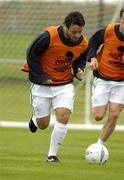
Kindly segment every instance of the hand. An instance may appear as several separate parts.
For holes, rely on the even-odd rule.
[[[92,57],[94,58],[91,58],[91,62],[89,64],[90,69],[93,70],[97,70],[98,68],[98,62],[96,57]]]
[[[83,75],[84,73],[82,69],[78,68],[76,75],[77,78],[81,80],[83,79]]]
[[[42,83],[43,84],[53,84],[53,81],[50,79],[47,80]]]

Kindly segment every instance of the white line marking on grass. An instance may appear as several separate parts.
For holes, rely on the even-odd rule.
[[[19,128],[27,128],[28,127],[28,123],[27,122],[23,122],[9,121],[0,121],[0,127],[6,127]]]
[[[70,129],[77,130],[101,130],[103,126],[101,123],[101,125],[93,124],[68,124],[68,128]],[[19,128],[28,128],[28,122],[24,122],[8,121],[0,121],[0,127],[4,127]],[[115,130],[120,131],[124,131],[124,125],[117,125]],[[53,120],[52,122],[51,120],[50,126],[54,126],[55,120]]]
[[[37,158],[32,158],[20,157],[16,156],[14,157],[1,157],[1,160],[5,160],[18,161],[40,161],[38,162],[42,161],[38,158],[36,159]]]
[[[16,172],[21,172],[22,176],[21,179],[23,179],[23,176],[25,180],[25,174],[22,173],[31,173],[29,172],[33,173],[32,172],[41,174],[42,172],[42,165],[40,169],[39,166],[37,168],[37,163],[35,168],[34,163],[32,167],[31,166],[27,167],[28,166],[24,167],[26,166],[21,166],[20,164],[19,168],[16,164],[12,166],[3,166],[1,167],[1,171],[2,173],[3,171],[4,175],[6,173],[6,176],[9,174],[7,173],[9,171],[14,172],[18,173]],[[43,172],[44,172],[48,173],[48,169],[43,168]],[[48,164],[46,161],[43,161],[44,164],[44,162]],[[40,161],[39,163],[40,165],[42,161]],[[4,173],[4,171],[6,171],[6,172],[5,173]],[[33,179],[35,179],[34,177]]]

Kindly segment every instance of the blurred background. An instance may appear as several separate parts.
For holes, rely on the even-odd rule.
[[[61,25],[65,17],[70,11],[74,10],[78,10],[82,12],[86,21],[86,23],[84,31],[84,35],[89,39],[92,34],[99,28],[111,22],[118,22],[118,15],[120,8],[124,5],[124,1],[108,0],[70,0],[48,0],[0,0],[0,121],[28,121],[31,115],[30,96],[30,83],[28,79],[28,74],[21,71],[22,66],[26,61],[26,50],[33,40],[49,26],[54,25]],[[92,78],[91,73],[87,67],[85,78],[82,84],[78,84],[75,80],[76,88],[75,105],[74,112],[71,117],[70,122],[73,123],[95,123],[91,116],[90,107],[91,86]],[[124,113],[122,113],[120,119],[119,123],[122,124],[124,123]]]

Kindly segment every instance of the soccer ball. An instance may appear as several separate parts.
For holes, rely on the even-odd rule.
[[[106,146],[101,144],[95,143],[93,144],[92,144],[86,149],[85,154],[85,158],[88,163],[93,164],[103,164],[107,162],[109,155],[109,153],[106,147],[104,147]]]

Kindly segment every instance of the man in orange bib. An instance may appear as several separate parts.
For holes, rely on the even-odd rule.
[[[45,129],[49,126],[50,120],[50,115],[53,108],[55,110],[56,120],[51,136],[50,145],[48,153],[47,162],[59,162],[59,158],[57,156],[58,149],[61,143],[62,143],[67,132],[67,124],[69,120],[70,115],[73,110],[74,95],[73,78],[75,77],[81,81],[83,77],[83,70],[86,64],[86,58],[88,42],[84,35],[82,33],[85,22],[83,15],[77,11],[70,12],[65,18],[64,24],[56,27],[57,26],[48,27],[40,36],[36,38],[27,51],[27,65],[24,66],[24,71],[29,72],[29,79],[32,83],[31,88],[31,99],[33,110],[32,117],[29,123],[29,127],[31,132],[35,132],[39,129]]]
[[[89,65],[95,77],[93,85],[92,108],[93,115],[96,120],[98,121],[103,119],[105,114],[108,109],[108,118],[103,128],[99,138],[97,142],[103,144],[112,133],[114,130],[120,113],[124,107],[124,7],[120,12],[120,23],[113,23],[108,25],[104,28],[102,28],[99,30],[90,38],[89,43],[88,61],[90,62]]]

